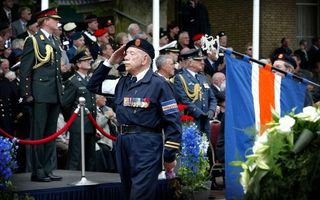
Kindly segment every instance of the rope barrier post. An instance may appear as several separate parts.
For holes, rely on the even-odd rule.
[[[80,111],[81,123],[81,180],[77,182],[71,183],[71,185],[79,186],[86,185],[95,185],[99,183],[93,182],[91,181],[86,178],[85,173],[85,156],[84,131],[84,117],[85,101],[86,101],[84,97],[80,97],[79,100]]]

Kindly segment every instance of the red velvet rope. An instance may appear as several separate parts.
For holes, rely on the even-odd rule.
[[[63,133],[68,130],[71,125],[75,120],[77,117],[77,112],[74,112],[68,121],[65,125],[65,126],[60,129],[60,130],[45,138],[37,140],[29,140],[17,139],[16,137],[16,141],[21,144],[25,144],[34,145],[42,144],[50,141],[54,139]],[[11,139],[14,139],[14,137],[7,133],[3,130],[0,127],[0,132],[2,135]]]
[[[116,140],[116,137],[113,136],[108,133],[105,132],[102,127],[99,126],[94,118],[91,113],[88,112],[87,115],[92,124],[94,125],[96,129],[98,129],[100,133],[104,135],[106,137],[114,141]]]

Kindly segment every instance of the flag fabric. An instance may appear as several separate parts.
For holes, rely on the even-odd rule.
[[[306,84],[298,82],[288,76],[282,77],[273,73],[270,68],[260,68],[257,66],[253,66],[247,61],[237,59],[230,56],[226,51],[226,73],[227,77],[226,97],[225,143],[226,181],[226,199],[242,199],[244,193],[239,181],[241,169],[240,167],[231,166],[230,162],[239,160],[244,161],[247,154],[253,151],[249,149],[253,146],[255,135],[248,133],[258,132],[262,129],[264,124],[272,120],[272,108],[282,116],[290,112],[294,107],[296,113],[301,112],[303,107],[306,89]]]

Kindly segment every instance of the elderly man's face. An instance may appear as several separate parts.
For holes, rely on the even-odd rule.
[[[126,71],[127,71],[132,74],[136,74],[133,72],[139,71],[141,68],[144,63],[145,65],[146,60],[148,56],[145,52],[139,49],[133,47],[129,47],[126,52],[126,56],[124,58],[125,61],[124,62],[126,67]]]

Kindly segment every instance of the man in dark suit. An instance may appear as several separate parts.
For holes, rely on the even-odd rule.
[[[91,63],[92,58],[84,49],[77,54],[73,58],[71,61],[75,66],[76,71],[74,75],[68,79],[65,84],[65,91],[63,97],[63,111],[65,112],[65,116],[69,118],[74,110],[78,107],[79,101],[79,97],[84,97],[86,100],[86,107],[95,117],[96,113],[96,103],[95,94],[88,91],[86,87],[89,79],[88,75],[91,70],[90,61]],[[81,170],[81,126],[80,115],[72,125],[69,130],[70,132],[69,149],[68,156],[67,169],[74,170]],[[85,156],[86,170],[93,171],[95,164],[95,137],[96,131],[94,127],[87,117],[86,115],[84,118],[85,146]]]
[[[301,64],[300,65],[301,69],[309,70],[311,69],[308,63],[309,58],[308,60],[307,48],[308,44],[307,46],[307,41],[303,39],[301,40],[300,40],[299,44],[300,48],[294,51],[294,54],[299,56],[301,60]]]
[[[99,24],[97,20],[97,16],[95,15],[89,15],[85,18],[85,22],[87,25],[87,30],[82,32],[82,34],[85,40],[85,44],[90,51],[91,54],[94,60],[96,59],[98,55],[97,52],[99,52],[97,49],[97,39],[95,35],[93,34],[98,30],[98,26]]]
[[[0,8],[0,22],[5,23],[11,23],[17,19],[19,18],[17,11],[18,11],[18,6],[14,4],[14,0],[2,0],[2,6]]]
[[[18,35],[17,38],[21,39],[25,39],[29,36],[31,36],[35,34],[39,29],[37,21],[35,17],[32,17],[31,20],[28,21],[26,25],[26,31]]]
[[[316,63],[319,62],[320,62],[320,37],[316,37],[312,39],[312,45],[308,51],[307,53],[308,55],[309,61],[309,65],[311,69],[315,68],[316,67]]]
[[[57,14],[57,9],[47,9],[36,14],[36,16],[40,29],[35,35],[27,38],[24,47],[20,70],[21,75],[20,90],[21,95],[25,102],[32,104],[33,113],[31,139],[35,140],[44,138],[56,132],[57,128],[57,121],[60,110],[60,107],[62,95],[62,86],[60,72],[60,68],[61,52],[57,40],[51,35],[57,27],[60,18]],[[50,181],[58,181],[63,178],[55,175],[51,172],[56,168],[56,148],[55,141],[53,140],[43,144],[31,146],[31,156],[32,168],[31,181],[49,182]]]
[[[11,25],[12,29],[12,36],[15,38],[20,34],[26,31],[27,23],[31,18],[32,16],[30,8],[26,7],[22,7],[18,9],[20,10],[19,11],[20,17],[18,20],[13,21]]]
[[[176,75],[174,82],[176,92],[180,99],[182,104],[186,105],[188,114],[195,118],[195,122],[199,130],[206,133],[208,138],[209,134],[209,120],[213,119],[217,104],[216,99],[210,87],[210,84],[206,76],[200,73],[204,71],[204,61],[202,61],[206,58],[201,55],[200,56],[201,50],[192,49],[187,52],[179,56],[185,60],[186,65],[180,73]]]

